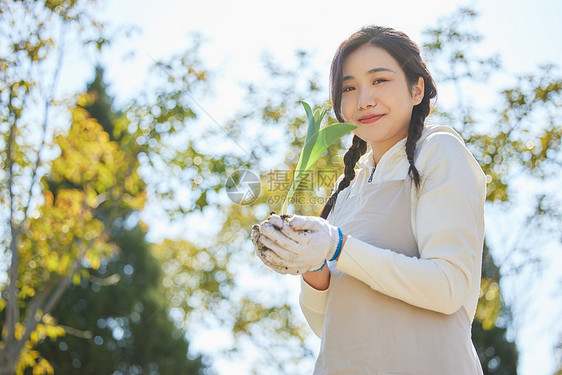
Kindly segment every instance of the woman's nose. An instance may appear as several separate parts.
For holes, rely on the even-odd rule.
[[[362,90],[360,93],[358,101],[358,105],[359,109],[365,109],[369,107],[373,107],[376,106],[376,101],[374,93],[370,90]]]

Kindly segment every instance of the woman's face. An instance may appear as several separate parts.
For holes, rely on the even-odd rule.
[[[413,87],[411,93],[408,87],[405,75],[398,63],[385,49],[370,45],[364,45],[351,53],[344,62],[342,68],[342,94],[341,111],[345,122],[358,126],[353,132],[372,146],[377,163],[380,156],[400,140],[406,137],[413,107],[422,101],[424,90],[423,78],[419,77],[417,84]]]

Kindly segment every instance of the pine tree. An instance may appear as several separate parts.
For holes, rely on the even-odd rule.
[[[152,256],[150,244],[145,239],[145,231],[135,218],[136,212],[122,202],[108,199],[99,211],[100,220],[111,217],[121,218],[111,222],[111,240],[116,246],[115,255],[101,264],[98,270],[83,278],[80,285],[72,285],[63,297],[52,315],[68,334],[54,343],[46,340],[39,348],[41,353],[53,366],[57,373],[78,374],[200,374],[205,368],[202,356],[188,357],[189,345],[182,330],[178,329],[168,316],[168,305],[161,290],[161,271],[158,261]],[[120,114],[112,109],[112,99],[108,94],[103,78],[103,68],[97,67],[95,78],[87,90],[91,100],[84,108],[103,128],[109,135],[110,140],[118,143],[121,148],[129,151],[131,168],[138,168],[137,155],[140,150],[134,139],[118,129]],[[43,181],[54,193],[72,183],[66,180],[50,176]]]

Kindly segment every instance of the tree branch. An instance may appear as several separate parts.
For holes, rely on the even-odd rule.
[[[99,278],[90,274],[89,279],[92,283],[94,283],[100,286],[108,286],[113,285],[119,282],[120,278],[119,274],[116,273],[106,278]]]
[[[88,331],[83,331],[70,327],[58,324],[58,326],[62,327],[65,331],[66,334],[72,335],[79,338],[87,339],[91,339],[93,336],[92,332],[87,330]]]
[[[13,154],[13,146],[15,141],[16,123],[18,116],[16,112],[16,117],[10,128],[9,138],[7,148],[8,185],[10,208],[10,227],[11,239],[10,243],[11,259],[10,267],[8,273],[8,286],[7,284],[8,296],[6,310],[6,329],[7,335],[4,347],[8,347],[14,340],[15,325],[19,320],[19,310],[17,300],[17,286],[19,261],[19,257],[17,240],[19,236],[20,229],[15,222],[15,199],[13,190],[14,178],[13,163],[14,165]],[[10,103],[13,98],[12,92],[10,95]]]
[[[58,301],[70,283],[70,276],[61,276],[49,283],[48,287],[41,291],[42,296],[38,299],[34,299],[28,308],[28,314],[24,324],[25,331],[20,340],[17,340],[11,349],[11,358],[15,358],[16,363],[26,342],[30,339],[31,334],[36,328],[38,324],[42,319],[45,314],[48,314]],[[42,310],[40,314],[38,314],[38,310],[53,289],[56,289],[52,294]]]
[[[54,77],[51,85],[50,92],[45,96],[44,117],[41,132],[42,132],[40,144],[37,153],[37,159],[32,172],[32,177],[30,186],[28,199],[25,208],[23,223],[28,219],[31,202],[33,189],[36,183],[38,175],[38,170],[41,164],[41,155],[46,143],[46,136],[48,124],[49,113],[51,106],[51,100],[55,95],[56,88],[58,85],[60,73],[62,69],[62,65],[64,54],[64,39],[67,21],[63,21],[60,32],[61,44],[54,74]]]

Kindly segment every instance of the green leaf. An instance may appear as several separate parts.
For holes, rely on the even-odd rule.
[[[308,126],[306,135],[305,140],[305,144],[319,129],[320,122],[316,121],[315,117],[312,112],[312,110],[309,104],[303,101],[304,102],[301,102],[305,110],[308,120]]]
[[[302,102],[308,117],[308,125],[307,134],[305,140],[305,144],[301,153],[300,158],[295,171],[293,182],[282,206],[281,213],[286,214],[289,201],[293,197],[295,190],[298,186],[307,172],[314,164],[325,150],[336,140],[356,128],[354,124],[340,123],[328,126],[318,131],[319,126],[327,112],[325,109],[315,111],[313,116],[309,104]]]
[[[332,143],[357,127],[354,125],[343,123],[339,123],[337,124],[331,125],[324,128],[312,136],[310,140],[304,146],[301,158],[296,168],[297,172],[302,171],[306,171],[311,168],[321,155]]]

